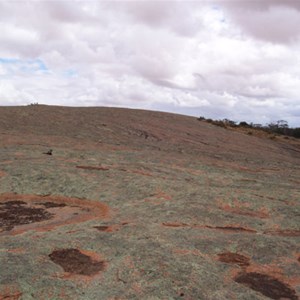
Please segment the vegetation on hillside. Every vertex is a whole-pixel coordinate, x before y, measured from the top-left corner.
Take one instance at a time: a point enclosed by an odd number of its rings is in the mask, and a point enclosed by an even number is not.
[[[279,120],[265,125],[259,124],[248,123],[244,121],[240,122],[239,123],[228,119],[219,120],[207,119],[201,116],[197,119],[200,121],[204,121],[220,127],[226,128],[230,127],[235,128],[246,128],[260,130],[268,133],[289,136],[297,138],[300,138],[300,127],[292,128],[290,128],[287,121],[283,120]]]

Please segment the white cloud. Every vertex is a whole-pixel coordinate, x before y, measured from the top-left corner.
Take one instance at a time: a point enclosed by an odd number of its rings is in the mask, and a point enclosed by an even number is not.
[[[300,63],[299,50],[300,2],[287,0],[245,1],[74,1],[46,1],[0,1],[0,105],[25,104],[32,102],[66,105],[103,105],[163,109],[198,115],[206,113],[208,117],[221,118],[225,117],[262,123],[278,119],[287,119],[291,125],[299,126]],[[8,61],[16,59],[18,64]]]

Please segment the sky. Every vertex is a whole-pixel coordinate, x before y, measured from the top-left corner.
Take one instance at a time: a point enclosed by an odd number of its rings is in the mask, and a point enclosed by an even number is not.
[[[245,121],[263,125],[279,120],[286,120],[291,127],[300,127],[300,0],[255,0],[157,1],[112,1],[17,0],[0,0],[0,105],[27,105],[31,103],[72,106],[105,106],[138,108],[173,112],[216,119],[227,118],[236,121]]]

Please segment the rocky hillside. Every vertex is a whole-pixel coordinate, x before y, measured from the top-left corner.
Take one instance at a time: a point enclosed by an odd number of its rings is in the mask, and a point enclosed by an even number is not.
[[[150,111],[110,108],[74,108],[33,105],[24,107],[0,107],[0,299],[202,299],[206,300],[239,299],[298,299],[300,294],[300,189],[300,141],[293,139],[271,139],[222,128],[187,116]]]

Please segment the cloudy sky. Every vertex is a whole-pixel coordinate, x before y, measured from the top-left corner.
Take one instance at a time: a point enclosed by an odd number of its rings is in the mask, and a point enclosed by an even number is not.
[[[217,119],[229,118],[238,121],[247,121],[264,124],[281,119],[287,120],[290,126],[300,126],[300,0],[260,0],[154,1],[90,1],[38,0],[26,1],[0,0],[0,105],[25,105],[36,102],[43,104],[77,106],[116,106],[168,111]]]

